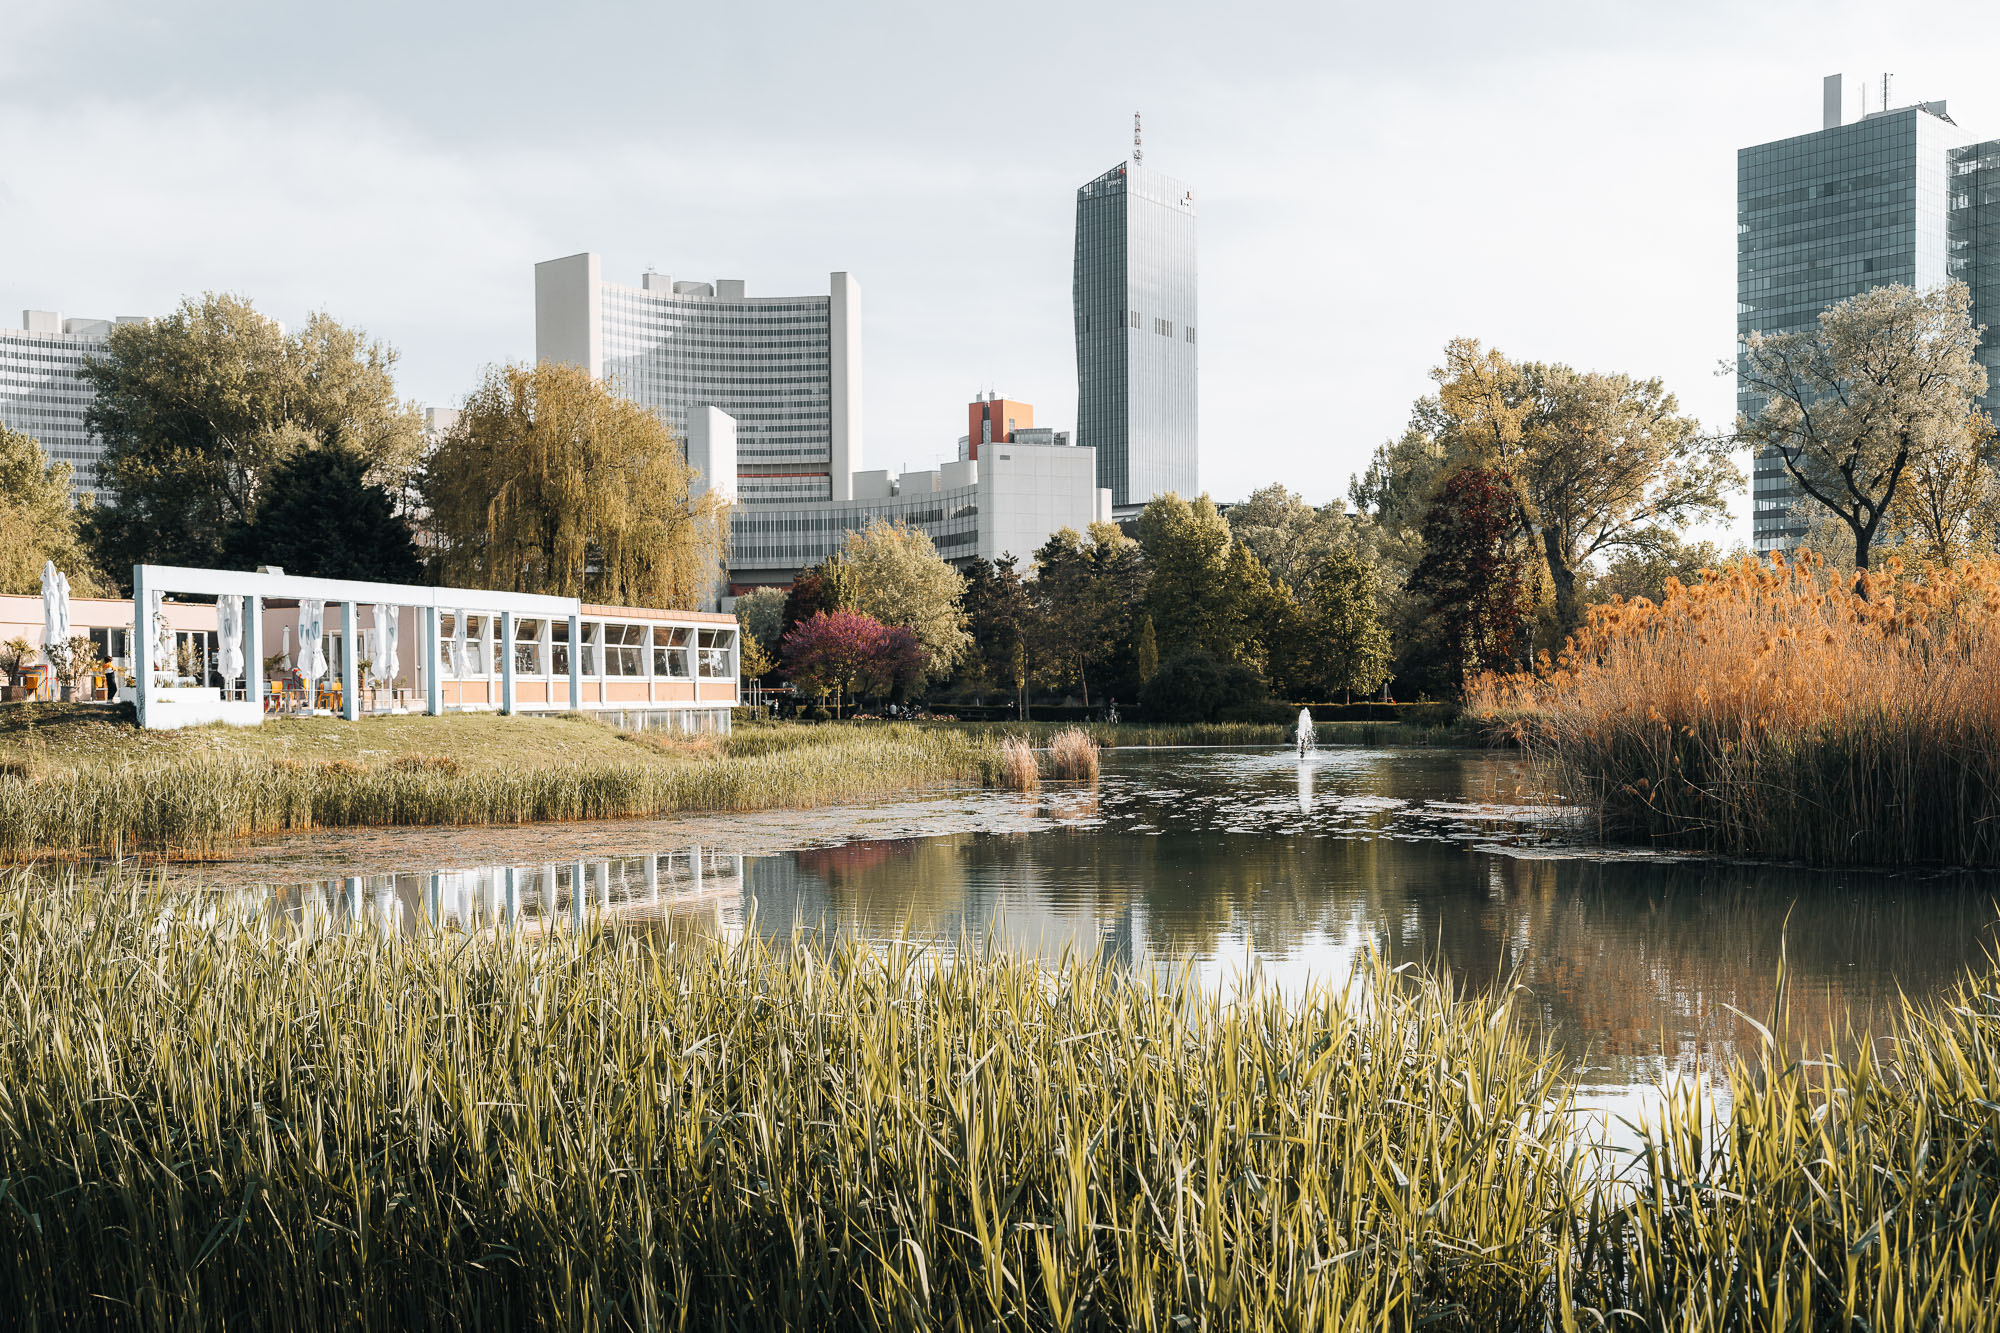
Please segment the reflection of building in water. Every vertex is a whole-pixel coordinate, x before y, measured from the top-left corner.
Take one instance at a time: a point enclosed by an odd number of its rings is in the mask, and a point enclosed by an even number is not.
[[[426,874],[392,874],[324,880],[277,891],[270,908],[311,934],[366,926],[390,933],[412,934],[417,928],[468,929],[514,924],[543,928],[561,924],[580,926],[593,919],[634,920],[691,907],[733,904],[743,895],[743,856],[694,846],[680,851],[521,866],[505,865],[442,870]]]

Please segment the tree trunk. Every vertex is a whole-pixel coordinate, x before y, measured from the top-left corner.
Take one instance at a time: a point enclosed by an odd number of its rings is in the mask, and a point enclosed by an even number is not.
[[[1868,591],[1865,577],[1871,552],[1873,529],[1858,529],[1854,530],[1855,548],[1855,568],[1854,591],[1857,596],[1864,601],[1868,600]]]
[[[1565,637],[1574,630],[1581,620],[1580,610],[1577,604],[1576,574],[1563,557],[1556,535],[1552,529],[1544,529],[1542,535],[1545,559],[1555,591],[1555,609],[1558,631]]]

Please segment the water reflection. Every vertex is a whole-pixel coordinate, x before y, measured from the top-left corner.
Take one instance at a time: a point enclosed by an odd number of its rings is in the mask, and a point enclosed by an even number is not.
[[[1110,752],[1098,787],[955,795],[945,833],[848,841],[762,855],[692,846],[640,855],[319,880],[267,894],[268,907],[315,929],[577,928],[592,918],[784,937],[797,928],[833,928],[873,940],[903,934],[948,945],[983,938],[1052,957],[1068,953],[1179,974],[1226,994],[1253,968],[1282,987],[1340,978],[1366,953],[1443,967],[1468,987],[1516,980],[1527,989],[1517,1006],[1554,1035],[1591,1086],[1607,1091],[1648,1086],[1731,1055],[1751,1031],[1729,1008],[1768,1014],[1782,948],[1788,965],[1793,1036],[1816,1045],[1852,1026],[1886,1031],[1901,989],[1919,998],[1950,984],[1996,943],[1995,878],[1830,872],[1619,852],[1581,845],[1573,821],[1542,799],[1515,756],[1475,752],[1322,750],[1303,760],[1286,751]]]

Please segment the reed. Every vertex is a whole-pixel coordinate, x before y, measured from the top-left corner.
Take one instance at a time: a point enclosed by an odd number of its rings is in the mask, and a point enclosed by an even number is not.
[[[1486,679],[1473,685],[1468,710],[1485,727],[1507,726],[1538,760],[1560,793],[1594,813],[1603,836],[1737,854],[1776,856],[1819,864],[1941,863],[1962,866],[2000,865],[2000,560],[1906,571],[1898,567],[1867,576],[1867,600],[1811,560],[1739,563],[1687,587],[1673,584],[1661,605],[1641,601],[1597,609],[1553,668],[1541,675]]]
[[[53,890],[18,879],[0,891],[0,1293],[17,1328],[440,1327],[832,1329],[1535,1328],[1569,1268],[1581,1170],[1554,1055],[1506,1021],[1505,1005],[1375,970],[1353,989],[1222,1004],[1070,959],[1051,970],[993,954],[935,957],[915,948],[616,938],[299,936],[140,889]]]
[[[1034,791],[1040,787],[1040,771],[1033,747],[1025,738],[1009,736],[1000,741],[1001,786],[1018,791]]]
[[[391,936],[276,926],[260,911],[120,880],[50,884],[17,872],[0,880],[0,1297],[15,1328],[762,1328],[1667,1330],[2000,1329],[2000,974],[1981,975],[1938,1005],[1908,1005],[1896,1038],[1790,1064],[1774,1042],[1731,1074],[1726,1114],[1696,1085],[1669,1104],[1625,1175],[1596,1174],[1560,1060],[1512,1014],[1510,994],[1462,996],[1446,981],[1366,965],[1350,983],[1280,998],[1265,988],[1226,1004],[1182,980],[1163,985],[1069,957],[1051,967],[974,949],[943,956],[908,945],[602,932]]]
[[[217,854],[234,841],[260,835],[342,826],[484,824],[615,818],[687,811],[716,812],[811,806],[942,784],[994,782],[1001,772],[998,748],[984,739],[911,726],[883,726],[865,730],[800,728],[680,750],[630,744],[569,759],[557,753],[503,767],[446,754],[365,754],[361,757],[301,758],[193,748],[115,766],[62,764],[58,753],[36,758],[26,779],[0,779],[0,862],[96,854],[155,853],[191,858]]]
[[[1055,780],[1096,781],[1099,775],[1099,746],[1084,730],[1072,727],[1060,731],[1050,738],[1047,751],[1049,774]]]

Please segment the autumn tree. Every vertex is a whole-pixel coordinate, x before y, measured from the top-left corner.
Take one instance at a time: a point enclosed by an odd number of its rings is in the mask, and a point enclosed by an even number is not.
[[[222,564],[225,541],[256,519],[274,469],[304,448],[340,451],[361,460],[370,482],[400,495],[425,443],[418,410],[395,395],[395,351],[321,312],[290,334],[242,298],[212,293],[187,300],[166,318],[116,326],[109,334],[105,354],[86,363],[79,377],[95,391],[86,423],[106,444],[98,475],[111,503],[99,509],[91,534],[103,559],[116,568],[143,562],[195,565]]]
[[[785,631],[784,610],[789,594],[787,589],[775,587],[760,587],[738,597],[733,608],[745,638],[757,641],[767,653],[775,653]]]
[[[794,628],[819,613],[853,608],[852,581],[842,556],[837,552],[814,565],[801,569],[787,592],[781,615],[780,640]]]
[[[1688,585],[1697,582],[1705,569],[1720,569],[1728,559],[1712,541],[1685,542],[1677,537],[1670,537],[1657,544],[1618,552],[1590,581],[1583,596],[1588,603],[1602,603],[1622,598],[1628,600],[1643,597],[1657,604],[1664,598],[1669,578]]]
[[[71,468],[67,463],[51,462],[35,439],[0,426],[0,593],[37,595],[44,564],[51,561],[69,578],[73,596],[100,596],[108,589],[84,541],[80,525],[89,512],[88,502],[80,506],[71,493]]]
[[[1688,524],[1727,518],[1725,496],[1743,483],[1729,455],[1731,440],[1705,435],[1658,380],[1578,371],[1561,364],[1515,363],[1472,339],[1458,339],[1448,345],[1444,364],[1431,372],[1438,385],[1435,410],[1426,413],[1449,456],[1460,462],[1496,469],[1510,479],[1518,530],[1538,551],[1553,593],[1556,628],[1564,634],[1581,622],[1579,587],[1595,557],[1646,545]]]
[[[933,680],[944,679],[972,645],[961,603],[964,578],[939,556],[929,536],[920,528],[876,518],[862,531],[848,533],[841,556],[851,591],[851,606],[886,625],[910,628],[923,648],[926,675]]]
[[[1516,669],[1522,665],[1528,646],[1528,604],[1516,526],[1515,491],[1510,478],[1498,470],[1468,465],[1444,477],[1423,524],[1424,555],[1409,578],[1409,591],[1423,606],[1420,634],[1431,647],[1438,686],[1454,695],[1461,693],[1466,677],[1479,671]]]
[[[1279,483],[1256,489],[1244,501],[1232,506],[1225,517],[1232,533],[1258,560],[1273,580],[1285,584],[1296,595],[1304,589],[1316,568],[1336,551],[1368,546],[1367,538],[1337,500],[1316,508]]]
[[[1752,334],[1744,341],[1738,366],[1740,387],[1763,401],[1756,414],[1738,417],[1741,442],[1779,460],[1807,500],[1836,517],[1852,537],[1855,568],[1868,569],[1874,545],[1901,501],[1912,473],[1925,469],[1949,476],[1982,449],[1991,424],[1976,403],[1987,387],[1987,373],[1974,357],[1982,330],[1971,323],[1969,289],[1957,281],[1922,293],[1898,284],[1870,289],[1824,309],[1815,328],[1795,333]],[[1938,523],[1940,540],[1953,524]]]
[[[865,614],[848,610],[819,612],[787,633],[781,646],[787,675],[799,688],[816,694],[834,694],[836,713],[842,701],[859,695],[903,693],[923,678],[924,653],[915,633],[906,627],[890,627]]]
[[[652,411],[618,396],[579,366],[546,361],[538,365],[491,367],[427,462],[421,484],[434,535],[436,571],[447,581],[631,605],[699,606],[713,595],[728,546],[727,504],[715,490],[693,494],[693,474],[669,429]]]

